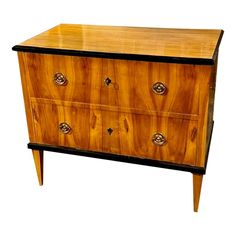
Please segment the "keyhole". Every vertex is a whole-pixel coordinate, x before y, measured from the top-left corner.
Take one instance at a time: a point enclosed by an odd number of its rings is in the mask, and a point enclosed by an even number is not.
[[[110,86],[108,85],[112,82],[110,78],[106,78],[104,81],[105,85],[108,86]]]
[[[113,131],[113,129],[112,128],[108,128],[107,131],[109,135],[111,135]]]

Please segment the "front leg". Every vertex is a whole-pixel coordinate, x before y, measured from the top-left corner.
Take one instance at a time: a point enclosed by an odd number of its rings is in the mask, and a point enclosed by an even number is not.
[[[39,184],[40,186],[43,185],[43,151],[41,150],[32,150],[34,161],[35,165],[38,178]]]
[[[203,177],[203,175],[197,174],[193,174],[193,198],[194,208],[194,212],[198,212],[199,201],[200,199],[201,189]]]

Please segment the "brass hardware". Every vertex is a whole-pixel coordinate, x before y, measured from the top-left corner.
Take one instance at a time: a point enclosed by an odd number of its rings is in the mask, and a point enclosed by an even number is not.
[[[153,135],[152,140],[153,144],[160,146],[164,145],[166,142],[166,140],[164,136],[160,133],[157,133]]]
[[[59,129],[62,133],[66,134],[70,133],[72,129],[71,128],[67,123],[64,122],[59,124]]]
[[[108,77],[104,80],[104,84],[107,86],[109,86],[109,84],[113,81]]]
[[[153,83],[152,90],[155,94],[162,95],[166,93],[167,92],[167,88],[163,83],[159,82],[158,82],[154,84]]]
[[[113,129],[112,128],[108,128],[107,131],[109,135],[111,135],[113,131]]]
[[[56,73],[54,76],[53,80],[56,85],[63,86],[67,85],[68,81],[65,76],[61,73]]]

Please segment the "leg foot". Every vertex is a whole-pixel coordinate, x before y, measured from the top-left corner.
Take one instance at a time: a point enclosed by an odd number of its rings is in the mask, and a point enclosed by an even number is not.
[[[33,154],[34,161],[35,165],[38,178],[39,184],[39,185],[43,185],[43,151],[36,150],[32,150]]]
[[[199,201],[200,199],[201,189],[203,177],[203,175],[195,174],[193,174],[193,198],[194,208],[194,212],[198,212]]]

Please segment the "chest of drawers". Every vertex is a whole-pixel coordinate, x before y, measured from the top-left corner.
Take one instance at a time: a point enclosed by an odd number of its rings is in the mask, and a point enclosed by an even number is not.
[[[50,151],[66,153],[166,168],[191,172],[193,176],[194,211],[198,210],[202,179],[205,174],[213,124],[214,93],[215,89],[218,52],[219,45],[223,34],[222,30],[165,29],[157,28],[121,27],[61,24],[26,41],[13,47],[18,54],[30,142],[27,146],[32,150],[38,177],[39,185],[43,185],[43,151]]]

